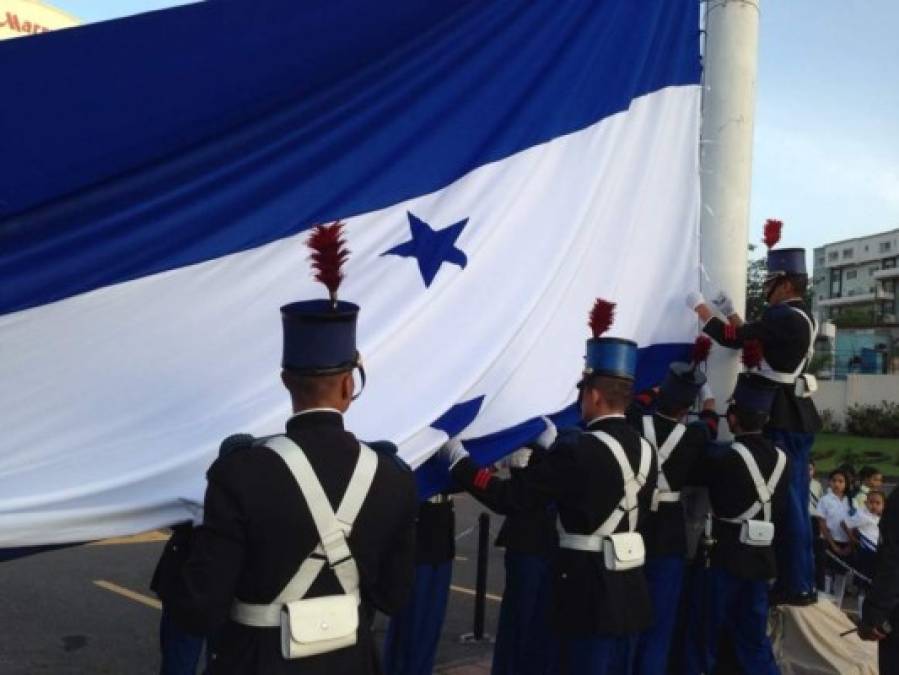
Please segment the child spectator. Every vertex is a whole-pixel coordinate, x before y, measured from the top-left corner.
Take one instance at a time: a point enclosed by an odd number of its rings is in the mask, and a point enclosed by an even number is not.
[[[869,492],[882,490],[883,480],[883,474],[877,469],[870,466],[864,466],[859,473],[860,486],[853,499],[853,506],[858,510],[865,506]]]
[[[843,524],[849,517],[850,502],[846,494],[848,479],[844,469],[836,469],[830,473],[830,491],[820,499],[818,507],[819,529],[829,551],[840,560],[847,562],[851,552],[851,543]],[[829,569],[825,579],[825,592],[830,593],[834,586],[834,578],[839,577],[839,587],[834,594],[841,603],[845,582],[844,569],[831,559],[827,565]]]
[[[844,524],[846,531],[857,550],[858,569],[870,577],[874,555],[878,547],[880,535],[879,528],[879,521],[885,505],[885,496],[882,491],[873,489],[868,492],[866,502],[854,515],[850,516]],[[862,565],[861,561],[867,561],[869,565]],[[867,567],[867,571],[862,568]]]
[[[886,499],[883,491],[871,489],[867,494],[866,503],[860,508],[843,524],[855,548],[853,559],[853,565],[858,571],[869,579],[873,578],[877,548],[880,540],[879,521],[884,509]],[[869,582],[860,579],[860,590],[858,598],[859,613],[863,604]]]

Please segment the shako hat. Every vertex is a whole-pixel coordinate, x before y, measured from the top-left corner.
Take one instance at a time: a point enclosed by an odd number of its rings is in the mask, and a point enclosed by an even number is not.
[[[342,268],[349,256],[343,236],[343,222],[337,221],[329,225],[315,226],[306,243],[310,250],[309,258],[314,272],[314,278],[326,286],[329,292],[329,298],[294,302],[281,307],[283,334],[282,368],[303,375],[328,375],[347,371],[361,366],[360,356],[356,346],[356,329],[359,305],[339,300],[337,294],[343,275]]]
[[[772,248],[780,241],[783,224],[782,220],[768,219],[765,224],[763,240],[768,249],[767,256],[767,281],[783,276],[790,275],[807,275],[805,255],[805,248]]]
[[[777,384],[754,371],[760,367],[763,357],[762,344],[759,340],[754,339],[745,341],[742,356],[743,363],[746,370],[738,375],[736,386],[732,396],[734,405],[747,411],[769,414],[771,410],[778,388]]]
[[[593,336],[586,341],[585,366],[583,372],[584,376],[599,375],[634,380],[637,356],[637,344],[633,341],[621,338],[603,337],[604,333],[611,327],[614,317],[615,304],[599,298],[595,302],[588,321]]]
[[[676,408],[689,407],[694,403],[701,389],[707,380],[706,375],[699,369],[699,365],[707,361],[711,347],[711,339],[701,334],[696,340],[694,344],[690,363],[682,362],[675,362],[671,363],[665,378],[660,386],[659,393],[660,402]]]

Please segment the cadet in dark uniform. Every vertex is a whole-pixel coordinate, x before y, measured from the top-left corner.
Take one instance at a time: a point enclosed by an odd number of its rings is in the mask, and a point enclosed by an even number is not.
[[[558,671],[558,650],[549,625],[549,598],[551,582],[550,557],[556,546],[555,510],[548,500],[535,509],[507,514],[497,537],[496,546],[505,548],[504,560],[506,576],[493,656],[491,675],[552,675]],[[547,431],[535,442],[514,452],[503,461],[511,476],[516,476],[529,466],[540,461],[556,434],[554,425],[547,420]]]
[[[760,339],[765,357],[760,374],[778,385],[765,432],[767,436],[787,453],[791,462],[787,515],[776,541],[780,573],[774,597],[786,604],[812,604],[816,599],[813,536],[808,515],[808,499],[810,484],[808,466],[815,433],[821,429],[821,422],[810,394],[815,387],[813,377],[802,374],[812,356],[817,327],[803,299],[807,285],[804,248],[769,249],[767,263],[768,272],[764,288],[768,305],[760,321],[744,323],[734,310],[733,303],[722,293],[712,302],[728,319],[727,324],[715,316],[699,294],[692,294],[687,302],[705,324],[702,330],[723,346],[738,349],[749,339]]]
[[[697,649],[688,651],[686,674],[743,672],[754,675],[779,674],[766,632],[768,613],[768,584],[777,574],[773,544],[774,531],[782,525],[787,494],[788,458],[762,432],[777,386],[755,373],[741,373],[726,417],[735,437],[731,446],[709,452],[702,464],[702,479],[709,489],[713,515],[711,521],[709,566],[704,576],[699,616],[690,620],[698,629]],[[723,664],[720,654],[723,640],[731,645],[737,664]]]
[[[354,395],[353,371],[360,363],[354,342],[358,306],[336,300],[336,282],[329,286],[331,300],[294,303],[281,308],[284,331],[283,382],[290,393],[294,414],[286,423],[286,433],[218,459],[209,470],[203,524],[193,532],[190,555],[179,572],[160,580],[160,595],[181,627],[197,635],[217,634],[207,673],[275,675],[294,673],[377,673],[379,665],[370,627],[375,608],[391,615],[407,601],[413,583],[416,494],[413,476],[390,458],[370,450],[344,429],[343,416]],[[317,229],[313,236],[330,241],[330,259],[344,260],[339,225]],[[340,280],[339,270],[327,269],[330,260],[312,254],[320,280]]]
[[[560,672],[566,675],[626,674],[631,672],[638,633],[652,624],[652,607],[643,571],[644,549],[638,526],[649,510],[657,473],[655,455],[648,443],[627,424],[624,414],[630,402],[636,359],[636,344],[628,340],[600,337],[611,324],[612,304],[599,300],[590,318],[594,337],[587,342],[586,366],[579,386],[581,414],[586,426],[586,432],[553,443],[545,457],[509,479],[500,479],[477,467],[459,441],[450,441],[440,453],[450,463],[452,476],[467,491],[495,511],[506,514],[531,511],[551,499],[558,508],[559,546],[554,562],[550,621],[560,640]]]
[[[879,671],[885,675],[899,672],[899,634],[896,629],[899,624],[899,493],[895,488],[888,500],[879,524],[881,540],[878,550],[873,583],[865,598],[859,630],[860,638],[879,641]]]
[[[694,349],[695,359],[692,363],[673,362],[658,392],[656,412],[650,415],[629,416],[633,425],[656,450],[659,467],[657,486],[650,511],[641,530],[646,544],[647,558],[645,571],[653,603],[654,617],[652,626],[641,634],[638,644],[635,672],[639,675],[665,675],[668,671],[668,657],[679,608],[687,555],[686,520],[680,492],[687,484],[695,484],[697,470],[711,436],[708,425],[701,420],[686,425],[682,422],[706,383],[706,376],[696,367],[707,357],[706,338],[701,338],[701,348]]]
[[[420,503],[416,522],[415,583],[412,595],[406,605],[391,618],[384,645],[384,672],[388,675],[431,675],[447,608],[455,550],[455,515],[452,495],[444,491]]]

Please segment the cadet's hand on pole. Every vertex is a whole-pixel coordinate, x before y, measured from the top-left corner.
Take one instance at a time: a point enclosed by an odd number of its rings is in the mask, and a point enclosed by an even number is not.
[[[470,456],[462,443],[458,438],[450,438],[438,451],[438,456],[449,464],[450,470],[461,460]]]
[[[547,417],[543,416],[542,419],[546,426],[545,430],[538,436],[535,443],[544,449],[548,449],[554,442],[558,434],[557,429],[553,422]]]
[[[689,309],[696,311],[700,306],[706,304],[706,300],[700,291],[694,291],[689,293],[686,299],[686,303]]]
[[[734,305],[732,300],[723,290],[719,290],[718,294],[711,300],[711,304],[726,317],[728,317],[736,313]]]

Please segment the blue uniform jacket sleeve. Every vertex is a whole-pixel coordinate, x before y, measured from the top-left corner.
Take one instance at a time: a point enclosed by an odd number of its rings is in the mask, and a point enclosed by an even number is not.
[[[576,466],[570,441],[566,438],[557,441],[543,457],[529,464],[527,468],[516,472],[508,480],[492,475],[488,469],[481,469],[469,458],[464,458],[453,467],[452,475],[459,485],[492,510],[505,515],[530,511],[544,506],[548,501],[563,499],[577,499],[584,489],[584,482]]]

